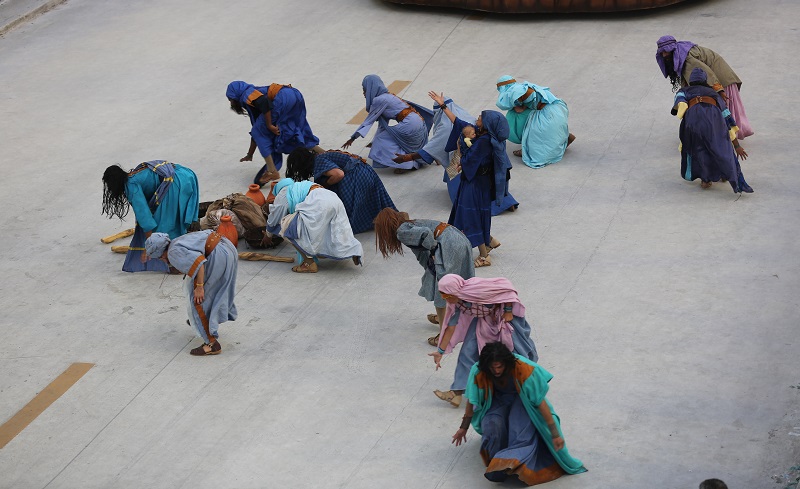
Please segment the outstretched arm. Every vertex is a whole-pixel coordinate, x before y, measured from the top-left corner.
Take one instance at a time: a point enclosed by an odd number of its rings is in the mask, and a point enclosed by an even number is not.
[[[551,412],[547,402],[544,400],[539,404],[538,409],[547,424],[550,431],[553,442],[554,449],[557,451],[561,450],[565,446],[564,440],[559,431]]]
[[[455,443],[458,447],[461,443],[466,441],[466,435],[474,413],[472,404],[467,401],[464,415],[460,427],[454,435],[453,435],[451,443]]]
[[[439,345],[437,351],[432,353],[428,354],[428,356],[432,356],[434,361],[436,365],[436,371],[441,367],[440,363],[443,356],[443,350],[440,345],[445,345],[445,346],[449,344],[455,329],[455,326],[447,326],[444,332],[440,338]]]
[[[252,161],[253,156],[257,146],[255,140],[251,137],[250,146],[246,156],[240,159],[240,162]]]
[[[445,104],[443,93],[438,93],[431,91],[427,94],[442,108],[443,112],[448,118],[451,122],[455,122],[456,116]]]

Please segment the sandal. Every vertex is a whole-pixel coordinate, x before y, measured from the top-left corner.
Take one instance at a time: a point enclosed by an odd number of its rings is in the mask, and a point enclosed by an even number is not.
[[[711,182],[707,182],[703,181],[701,183],[701,188],[703,189],[707,189],[711,187]]]
[[[491,266],[491,260],[489,256],[488,255],[484,257],[483,256],[479,256],[475,259],[474,263],[474,267],[477,268],[489,266]]]
[[[437,314],[432,313],[427,315],[427,319],[430,323],[438,325],[439,323],[438,314]]]
[[[429,345],[434,346],[438,346],[439,340],[439,334],[436,335],[431,337],[429,337],[427,341]]]
[[[318,266],[314,263],[309,264],[308,262],[304,262],[299,265],[292,267],[291,271],[298,273],[318,273]]]
[[[262,187],[266,185],[270,182],[274,180],[280,180],[280,172],[276,171],[272,172],[266,171],[259,177],[257,183]]]
[[[438,390],[433,390],[434,394],[440,399],[448,402],[456,408],[460,406],[462,399],[462,394],[457,394],[451,390],[442,392]]]
[[[216,341],[212,344],[204,343],[204,344],[194,349],[190,350],[190,354],[194,356],[216,355],[221,353],[221,347],[220,342]]]
[[[500,247],[501,243],[494,238],[492,238],[490,244],[486,245],[487,251],[487,255],[493,250]],[[493,246],[492,243],[497,243]]]
[[[521,149],[519,150],[514,150],[512,153],[513,155],[518,157],[522,157],[522,151]]]

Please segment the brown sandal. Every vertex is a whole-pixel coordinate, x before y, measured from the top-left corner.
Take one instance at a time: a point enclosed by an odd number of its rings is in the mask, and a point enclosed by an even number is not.
[[[439,334],[436,335],[431,337],[429,337],[427,341],[429,345],[434,346],[438,346],[439,340]]]
[[[259,180],[259,183],[262,187],[266,185],[270,182],[274,180],[280,180],[280,172],[276,170],[277,171],[271,172],[265,172]]]
[[[299,265],[292,267],[291,271],[298,273],[318,273],[318,266],[314,263],[309,264],[308,262],[304,262]]]
[[[514,150],[512,153],[513,155],[518,157],[522,157],[522,151],[521,149],[519,150]]]
[[[427,320],[431,323],[437,325],[439,324],[438,314],[437,314],[432,313],[427,315]]]
[[[500,247],[501,243],[497,240],[493,237],[489,245],[486,245],[487,253],[487,255],[493,250]],[[493,242],[497,244],[494,245],[490,244]]]
[[[489,266],[491,266],[491,260],[489,256],[488,255],[484,257],[483,256],[479,256],[475,259],[474,263],[474,267],[477,268]]]
[[[199,356],[216,355],[221,353],[221,347],[220,342],[216,341],[212,344],[204,343],[204,344],[194,349],[190,350],[190,354],[194,356]]]

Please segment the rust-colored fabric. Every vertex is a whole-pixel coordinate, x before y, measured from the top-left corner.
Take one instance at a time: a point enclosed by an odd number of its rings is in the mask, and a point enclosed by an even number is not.
[[[196,258],[192,265],[187,273],[188,276],[193,277],[198,268],[206,258],[205,256],[201,255]]]
[[[309,189],[309,193],[314,190],[316,189],[323,188],[323,186],[318,184],[313,184]]]
[[[206,241],[205,246],[205,254],[206,258],[211,254],[222,238],[221,234],[215,231],[210,233]]]
[[[481,455],[487,467],[486,472],[498,472],[503,471],[510,475],[517,475],[520,480],[529,486],[541,484],[555,480],[567,473],[556,462],[549,466],[537,471],[532,470],[518,460],[514,459],[501,459],[495,458],[487,462],[488,453],[484,454],[482,450]]]
[[[253,90],[248,97],[246,101],[248,105],[252,106],[253,101],[262,96],[263,96],[263,93],[257,90]]]
[[[496,84],[497,87],[499,88],[499,87],[511,84],[516,83],[516,80],[512,78],[513,79],[502,82]]]
[[[269,89],[268,87],[267,98],[271,101],[273,101],[277,95],[280,90],[284,87],[291,87],[291,84],[287,85],[277,84],[270,84]]]
[[[534,93],[534,89],[532,88],[528,88],[528,90],[521,96],[517,99],[520,103],[523,103],[528,97]]]
[[[434,239],[438,239],[442,233],[446,228],[450,226],[448,223],[441,222],[435,229],[434,232]]]
[[[695,97],[688,101],[688,107],[690,108],[699,103],[707,103],[717,107],[717,102],[713,97],[703,96]]]
[[[413,108],[409,107],[406,107],[408,108],[404,109],[397,114],[396,119],[399,123],[400,122],[407,116],[411,113],[416,112]]]

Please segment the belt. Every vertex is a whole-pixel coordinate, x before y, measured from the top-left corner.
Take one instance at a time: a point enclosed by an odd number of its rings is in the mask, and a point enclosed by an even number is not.
[[[412,113],[417,113],[417,112],[414,108],[410,106],[400,111],[395,118],[397,122],[401,122],[405,117]]]
[[[446,228],[450,226],[448,223],[440,222],[438,226],[435,228],[434,233],[434,239],[438,239]]]
[[[267,93],[267,98],[271,101],[273,101],[277,95],[280,90],[285,87],[292,87],[290,83],[289,85],[275,84],[274,83],[269,86]]]
[[[717,107],[717,102],[713,97],[705,96],[698,96],[693,98],[688,101],[688,107],[690,108],[695,105],[699,103],[705,103],[710,104]]]
[[[513,79],[502,82],[497,83],[496,85],[499,89],[499,87],[511,84],[516,83],[516,80],[512,78]]]
[[[205,246],[205,257],[207,258],[215,248],[218,244],[222,238],[221,234],[215,231],[210,233],[206,241]]]
[[[518,99],[519,102],[522,103],[531,95],[534,93],[534,89],[532,88],[528,88],[528,90],[521,96]]]

